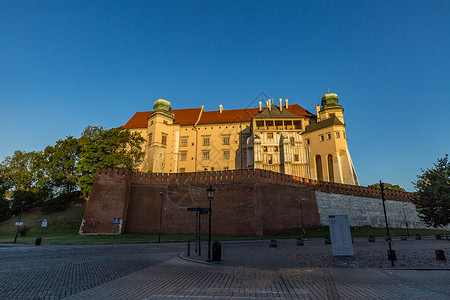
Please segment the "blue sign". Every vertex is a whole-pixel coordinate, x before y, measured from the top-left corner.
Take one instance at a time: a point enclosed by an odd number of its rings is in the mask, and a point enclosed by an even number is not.
[[[113,223],[116,224],[120,224],[120,218],[114,218],[114,219]]]

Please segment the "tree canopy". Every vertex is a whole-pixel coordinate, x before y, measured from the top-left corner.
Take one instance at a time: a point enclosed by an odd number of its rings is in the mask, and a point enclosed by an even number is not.
[[[418,180],[413,183],[417,191],[417,197],[412,199],[419,213],[419,217],[428,225],[436,228],[441,226],[445,226],[449,224],[450,206],[450,163],[448,159],[448,153],[445,157],[437,160],[432,169],[422,170],[422,174],[417,176]]]
[[[384,189],[387,190],[401,191],[405,192],[406,190],[398,185],[394,185],[389,183],[384,183]],[[367,186],[370,187],[380,189],[380,183],[377,183],[373,184]]]
[[[120,167],[136,169],[144,156],[142,145],[144,140],[139,133],[120,128],[106,129],[100,126],[87,126],[79,138],[70,136],[58,141],[52,146],[48,146],[42,151],[35,151],[27,152],[18,150],[11,156],[7,156],[0,165],[0,220],[4,220],[8,214],[14,214],[18,202],[27,201],[25,208],[56,198],[64,199],[64,195],[68,195],[75,191],[80,190],[84,196],[89,196],[94,180],[95,170],[100,167]]]

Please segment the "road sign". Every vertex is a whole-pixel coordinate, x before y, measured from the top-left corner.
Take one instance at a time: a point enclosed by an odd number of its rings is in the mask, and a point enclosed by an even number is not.
[[[44,221],[42,223],[41,227],[47,227],[47,221],[45,218]]]
[[[114,218],[113,223],[116,224],[120,224],[120,218]]]
[[[15,222],[15,226],[23,226],[23,222]]]
[[[207,212],[205,213],[209,212],[209,208],[203,208],[197,207],[199,208],[187,208],[187,211],[194,211]],[[204,212],[203,214],[205,214]]]
[[[200,211],[200,208],[187,208],[187,211]]]

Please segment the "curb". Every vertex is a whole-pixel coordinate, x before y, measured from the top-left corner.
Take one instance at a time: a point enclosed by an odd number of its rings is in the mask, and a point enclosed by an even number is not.
[[[183,252],[178,255],[179,257],[180,258],[187,261],[203,264],[207,265],[216,266],[221,266],[221,263],[215,262],[209,262],[192,258],[188,257],[185,256],[185,252]]]

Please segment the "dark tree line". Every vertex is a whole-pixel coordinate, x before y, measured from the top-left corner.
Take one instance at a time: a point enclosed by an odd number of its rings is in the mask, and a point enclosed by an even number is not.
[[[83,196],[88,197],[91,191],[96,169],[100,167],[121,167],[135,169],[145,155],[141,147],[144,141],[141,134],[120,128],[106,129],[102,127],[88,126],[78,139],[70,136],[58,141],[52,146],[47,146],[44,150],[27,152],[18,150],[11,156],[6,157],[0,165],[0,222],[16,214],[20,211],[21,200],[26,202],[24,209],[39,205],[45,210],[56,210],[65,208],[74,192],[79,191]]]

